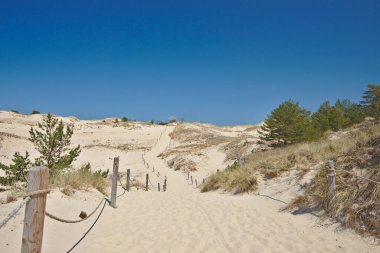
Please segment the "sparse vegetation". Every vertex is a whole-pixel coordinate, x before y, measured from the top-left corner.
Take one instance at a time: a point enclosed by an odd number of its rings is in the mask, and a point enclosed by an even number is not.
[[[103,194],[107,194],[108,183],[109,183],[107,179],[109,171],[98,171],[92,172],[90,164],[85,164],[80,169],[74,170],[66,171],[57,175],[52,182],[52,185],[55,186],[60,187],[62,192],[67,195],[72,195],[74,190],[87,190],[92,187],[96,189]]]
[[[335,195],[333,201],[327,207],[327,191],[326,170],[320,170],[313,181],[306,186],[305,192],[302,196],[295,198],[289,208],[302,208],[306,206],[311,209],[325,209],[329,215],[337,219],[345,226],[352,228],[361,233],[368,233],[380,237],[380,183],[375,183],[380,181],[380,138],[379,127],[376,132],[366,132],[369,134],[361,141],[357,141],[345,155],[337,157],[336,169],[336,186]],[[374,181],[369,181],[362,178],[368,178]]]
[[[81,151],[80,146],[70,149],[71,142],[71,138],[73,134],[73,128],[64,126],[62,122],[49,113],[44,119],[43,123],[39,124],[37,129],[30,128],[30,136],[29,140],[33,143],[41,155],[34,163],[31,162],[28,152],[23,156],[16,152],[12,160],[13,164],[8,166],[0,163],[0,169],[5,170],[6,177],[0,177],[0,183],[4,185],[13,185],[17,182],[26,182],[27,170],[33,165],[42,165],[47,166],[50,170],[50,181],[53,186],[59,186],[64,194],[71,195],[75,190],[82,189],[86,189],[93,187],[106,194],[108,171],[99,171],[92,172],[89,163],[83,166],[78,170],[69,170],[73,161],[77,158]]]
[[[11,112],[19,114],[19,111],[15,110],[11,110]]]
[[[33,114],[40,114],[40,112],[36,110],[34,110],[30,113]]]
[[[344,169],[379,182],[380,178],[379,156],[380,150],[380,124],[371,122],[365,122],[340,133],[333,133],[316,142],[297,144],[264,152],[259,152],[248,156],[247,161],[241,169],[237,166],[231,166],[219,173],[214,174],[206,180],[201,189],[202,192],[220,189],[235,192],[247,192],[257,190],[257,179],[261,177],[268,179],[279,176],[284,172],[294,168],[300,169],[299,174],[303,175],[313,166],[323,165],[329,159],[337,161],[337,186],[335,203],[330,214],[347,226],[362,232],[368,232],[379,237],[380,219],[378,211],[380,207],[380,185],[360,179],[349,173],[338,170]],[[326,209],[327,183],[325,169],[321,169],[310,184],[306,186],[305,194],[294,200],[292,207],[306,205],[312,208]]]
[[[124,122],[128,122],[130,120],[126,117],[122,117],[121,121]]]

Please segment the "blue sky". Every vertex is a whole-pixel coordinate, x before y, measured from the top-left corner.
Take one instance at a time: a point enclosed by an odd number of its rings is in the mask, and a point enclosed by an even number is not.
[[[257,123],[265,119],[271,110],[287,99],[293,99],[310,110],[316,110],[321,102],[327,99],[333,101],[339,98],[348,98],[358,102],[368,83],[380,83],[380,0],[273,1],[269,0],[217,1],[204,0],[200,1],[111,1],[0,1],[0,109],[15,109],[28,114],[33,109],[67,116],[73,115],[83,119],[123,116],[139,120],[164,120],[173,115],[189,121],[198,121],[224,125]]]

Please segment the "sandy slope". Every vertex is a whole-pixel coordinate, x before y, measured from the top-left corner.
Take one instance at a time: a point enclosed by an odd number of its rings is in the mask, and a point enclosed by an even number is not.
[[[374,246],[348,231],[337,231],[336,227],[309,214],[295,216],[289,213],[280,211],[284,204],[264,197],[252,195],[232,196],[228,194],[212,193],[202,194],[187,181],[185,175],[168,168],[165,161],[156,156],[166,149],[170,142],[169,134],[174,127],[161,127],[147,143],[153,145],[151,150],[144,155],[146,160],[150,165],[149,169],[144,166],[142,160],[143,150],[125,151],[117,151],[120,156],[120,168],[122,172],[131,167],[133,176],[143,176],[149,172],[153,186],[160,182],[167,176],[168,184],[167,192],[158,192],[153,189],[148,192],[135,190],[118,197],[116,210],[107,206],[103,214],[94,228],[73,252],[240,252],[380,252],[379,246]],[[43,245],[43,252],[66,252],[83,234],[95,220],[95,216],[80,224],[65,224],[46,218]],[[57,191],[48,196],[47,210],[61,217],[75,220],[81,210],[90,212],[97,204],[101,195],[95,192],[77,192],[74,198],[68,198]],[[19,252],[21,243],[23,212],[0,232],[0,252]],[[286,182],[278,181],[260,191],[264,194],[272,194],[286,199],[287,195],[275,194],[288,186]],[[112,161],[103,159],[115,154],[107,148],[99,147],[104,154],[95,161],[100,167],[103,162],[105,167],[112,165]],[[6,205],[0,205],[0,218],[1,218],[18,203],[11,203]],[[192,174],[199,182],[204,177],[204,171]],[[160,179],[156,175],[156,171],[160,171]],[[211,162],[208,166],[216,166]],[[151,171],[155,167],[155,174]],[[205,171],[213,169],[209,167]],[[123,190],[119,187],[119,193]]]

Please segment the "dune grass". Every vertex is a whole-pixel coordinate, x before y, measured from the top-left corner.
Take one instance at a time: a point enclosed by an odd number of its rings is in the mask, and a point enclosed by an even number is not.
[[[92,172],[88,165],[83,165],[80,169],[67,171],[60,173],[54,177],[51,181],[52,187],[60,187],[61,192],[69,196],[73,194],[77,190],[88,190],[94,188],[103,194],[107,195],[107,190],[109,186],[109,181],[106,176],[98,171],[96,172]]]
[[[303,175],[310,168],[331,159],[336,161],[336,193],[333,201],[328,207],[327,198],[327,189],[326,170],[322,169],[317,172],[315,178],[305,188],[305,193],[292,201],[288,208],[309,207],[324,210],[331,216],[339,220],[344,225],[364,233],[380,236],[380,185],[360,178],[353,174],[380,182],[380,124],[366,122],[349,129],[344,132],[333,133],[318,142],[299,144],[253,154],[246,159],[246,163],[240,168],[237,164],[227,167],[224,171],[211,175],[201,187],[202,192],[220,189],[237,193],[253,191],[258,187],[258,176],[267,179],[274,178],[291,169],[300,169],[299,175]]]

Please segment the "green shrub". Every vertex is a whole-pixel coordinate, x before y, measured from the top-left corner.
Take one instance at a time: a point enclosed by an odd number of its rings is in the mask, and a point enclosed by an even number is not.
[[[29,132],[30,136],[29,140],[32,142],[37,150],[41,155],[35,162],[36,165],[43,165],[48,167],[52,176],[58,171],[64,168],[69,167],[72,163],[80,154],[81,150],[79,145],[71,150],[69,147],[71,143],[71,138],[73,134],[73,128],[64,126],[62,121],[60,121],[51,114],[50,113],[44,117],[43,123],[38,123],[38,129],[31,128]]]
[[[30,113],[33,114],[40,114],[40,112],[36,110],[34,110]]]
[[[128,122],[128,118],[126,117],[122,117],[121,121],[124,122]]]
[[[28,169],[32,166],[31,162],[29,158],[29,154],[30,153],[26,152],[25,156],[20,155],[20,153],[16,152],[12,160],[13,164],[7,166],[1,163],[0,164],[0,169],[4,171],[6,176],[4,177],[0,177],[0,183],[4,185],[12,185],[16,182],[20,181],[22,182],[26,182],[27,180],[27,173]]]

